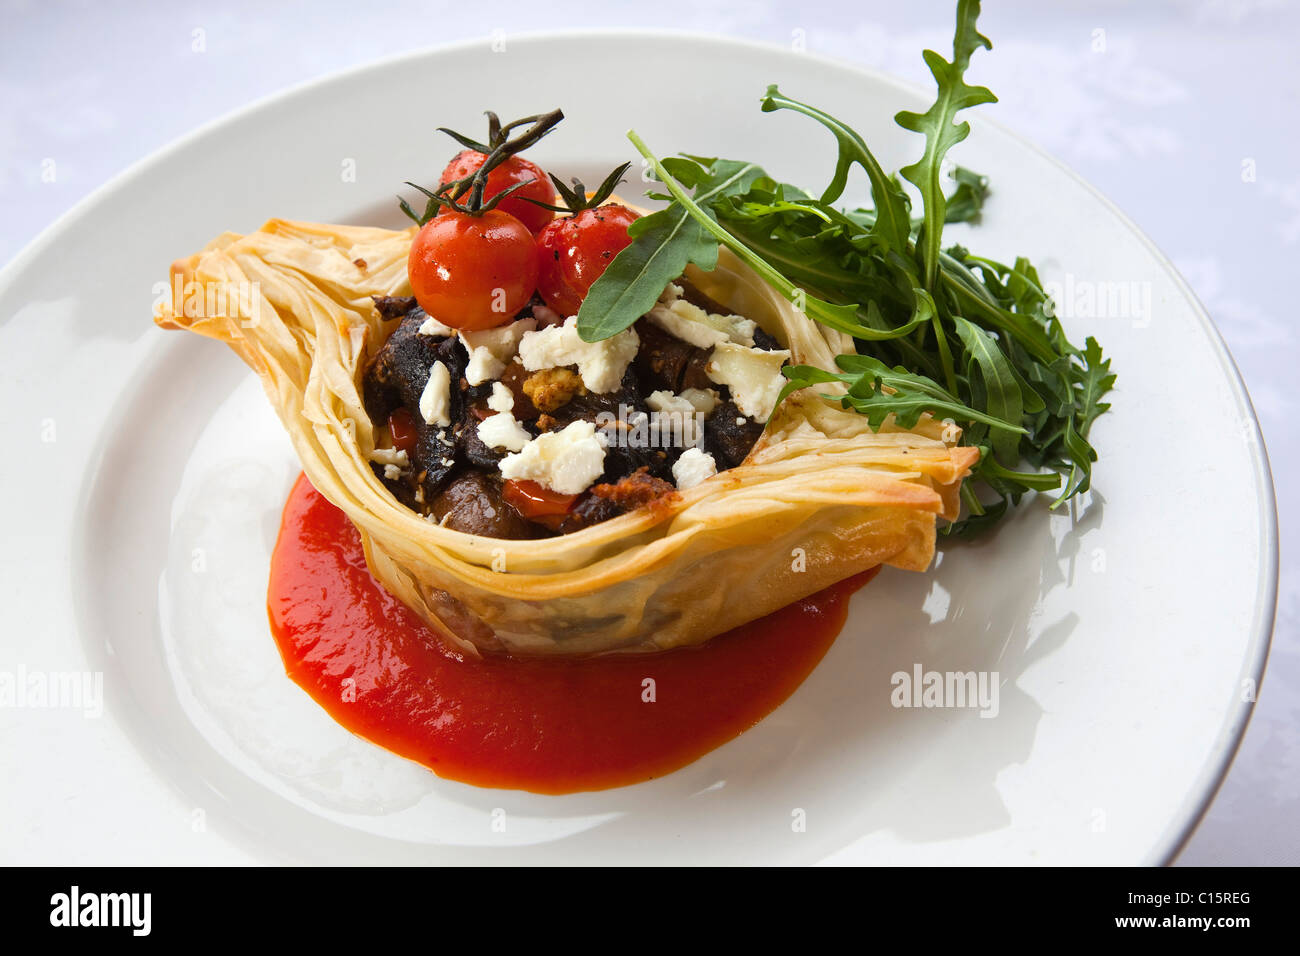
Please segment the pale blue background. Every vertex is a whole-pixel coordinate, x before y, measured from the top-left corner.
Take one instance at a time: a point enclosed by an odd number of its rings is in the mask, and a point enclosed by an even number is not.
[[[1246,380],[1263,426],[1279,491],[1284,560],[1278,626],[1260,703],[1230,777],[1180,861],[1185,864],[1296,864],[1300,855],[1300,571],[1293,560],[1300,514],[1289,494],[1300,453],[1295,422],[1297,267],[1300,244],[1300,72],[1294,50],[1300,37],[1300,6],[1285,0],[1165,0],[1161,2],[1002,2],[988,4],[981,26],[995,41],[996,55],[980,58],[970,78],[993,87],[1002,100],[988,114],[1043,145],[1110,196],[1176,262],[1222,330]],[[952,4],[944,0],[856,3],[669,0],[635,4],[548,2],[473,4],[366,2],[4,2],[0,2],[0,263],[7,260],[73,204],[138,159],[213,118],[287,86],[397,52],[492,34],[591,26],[652,26],[740,36],[785,45],[801,37],[810,51],[877,67],[920,83],[928,79],[917,52],[949,42]],[[1188,521],[1231,521],[1231,502],[1215,514],[1186,516]],[[1189,408],[1199,400],[1195,382],[1185,383]],[[46,160],[54,160],[54,182],[41,180]],[[1243,164],[1253,164],[1254,182],[1243,180]],[[202,30],[203,51],[195,52],[195,30]]]

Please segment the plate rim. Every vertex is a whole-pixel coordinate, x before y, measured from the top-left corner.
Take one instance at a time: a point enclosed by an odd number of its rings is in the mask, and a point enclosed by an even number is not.
[[[1165,866],[1174,862],[1192,837],[1224,783],[1250,723],[1266,669],[1276,622],[1280,557],[1276,489],[1262,429],[1241,372],[1217,325],[1171,260],[1136,223],[1092,183],[1032,139],[994,119],[977,114],[969,118],[973,128],[990,128],[1049,163],[1080,186],[1136,238],[1163,270],[1186,301],[1225,374],[1231,393],[1251,429],[1248,441],[1262,529],[1260,541],[1261,573],[1253,615],[1253,629],[1241,663],[1241,676],[1255,679],[1255,700],[1242,700],[1224,717],[1209,754],[1175,816],[1155,840],[1146,863]],[[257,98],[205,122],[128,165],[72,205],[32,238],[0,270],[0,296],[80,219],[117,192],[142,179],[186,147],[229,124],[324,87],[405,64],[483,46],[490,38],[478,37],[445,44],[435,44],[380,57],[314,77]],[[523,31],[507,34],[508,42],[539,44],[609,38],[681,42],[815,61],[909,95],[930,95],[923,86],[859,63],[823,53],[797,52],[779,44],[711,32],[664,28],[595,28]]]

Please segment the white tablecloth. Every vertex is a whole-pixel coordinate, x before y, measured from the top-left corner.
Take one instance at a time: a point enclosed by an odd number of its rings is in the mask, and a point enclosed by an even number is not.
[[[1043,145],[1110,196],[1176,262],[1221,329],[1243,373],[1262,423],[1280,493],[1283,568],[1277,629],[1267,676],[1251,727],[1226,784],[1181,858],[1182,864],[1300,864],[1300,568],[1294,560],[1300,514],[1287,494],[1291,465],[1300,465],[1300,432],[1289,422],[1300,356],[1290,302],[1300,242],[1300,74],[1293,51],[1300,34],[1300,5],[1286,0],[1157,0],[1139,3],[1005,0],[987,6],[981,25],[997,51],[978,60],[971,78],[990,86],[1002,99],[988,114]],[[292,84],[398,52],[479,36],[580,26],[666,27],[747,37],[858,62],[922,83],[929,79],[918,53],[926,45],[944,51],[950,40],[951,2],[858,3],[673,0],[626,5],[500,0],[479,7],[425,2],[183,3],[6,1],[0,7],[0,257],[5,262],[66,209],[132,163],[200,124]]]

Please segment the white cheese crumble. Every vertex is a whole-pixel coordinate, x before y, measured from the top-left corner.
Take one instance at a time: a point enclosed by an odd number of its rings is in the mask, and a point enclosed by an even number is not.
[[[475,331],[463,331],[458,334],[467,351],[469,358],[465,376],[469,385],[475,386],[499,377],[506,368],[506,364],[515,354],[519,347],[522,337],[536,329],[536,319],[531,317],[493,328]]]
[[[528,442],[520,452],[508,455],[500,462],[500,473],[506,479],[535,481],[547,488],[563,494],[577,494],[587,489],[603,472],[606,447],[605,437],[597,432],[594,422],[579,420],[571,423],[561,431],[544,433]]]
[[[477,432],[479,439],[490,448],[503,448],[511,452],[520,452],[532,437],[508,410],[487,417],[477,424]]]
[[[757,325],[754,321],[738,315],[709,313],[681,297],[682,291],[680,286],[670,283],[656,304],[647,315],[651,321],[675,337],[697,347],[707,349],[728,341],[748,347],[754,347],[754,335]]]
[[[728,341],[727,334],[703,324],[680,315],[670,307],[655,305],[648,314],[649,319],[671,335],[698,348],[707,349]]]
[[[450,425],[450,371],[442,361],[436,361],[431,367],[429,377],[423,390],[419,402],[419,411],[426,424],[444,427]]]
[[[656,415],[651,431],[659,442],[670,439],[670,443],[697,446],[703,442],[703,412],[684,393],[675,396],[671,391],[660,390],[651,393],[646,400],[647,405]],[[710,390],[688,390],[707,397],[712,393],[715,404],[717,395]]]
[[[666,390],[658,390],[649,394],[646,399],[646,404],[654,412],[673,412],[690,415],[696,411],[695,406],[686,398],[677,396],[673,392]]]
[[[436,337],[448,337],[456,334],[456,330],[442,323],[438,320],[430,316],[421,325],[417,330],[417,334]]]
[[[397,480],[402,476],[403,470],[395,464],[386,464],[384,467],[384,475],[387,480]]]
[[[380,464],[396,466],[402,468],[407,468],[410,464],[408,455],[405,450],[393,448],[375,448],[370,455],[370,460]]]
[[[526,371],[531,371],[575,365],[586,388],[591,392],[599,394],[617,390],[627,368],[636,356],[640,342],[635,330],[627,329],[601,341],[590,343],[583,341],[577,332],[577,317],[569,317],[562,325],[529,332],[522,337],[517,351]]]
[[[719,403],[719,395],[716,390],[708,389],[686,388],[680,393],[680,397],[691,403],[697,412],[706,415],[710,414]]]
[[[492,411],[504,413],[513,411],[514,404],[514,395],[510,388],[499,382],[494,382],[491,394],[487,401],[488,406]]]
[[[667,390],[653,391],[647,398],[647,405],[654,411],[679,411],[687,413],[696,412],[706,415],[710,414],[719,402],[718,391],[711,389],[686,388],[678,396]]]
[[[710,380],[729,388],[736,404],[745,415],[761,422],[766,422],[771,415],[786,380],[780,373],[781,366],[792,356],[789,350],[764,351],[724,342],[716,347],[705,369]]]
[[[672,474],[678,489],[683,491],[694,487],[717,473],[715,460],[711,455],[697,448],[688,448],[679,458],[672,468]]]

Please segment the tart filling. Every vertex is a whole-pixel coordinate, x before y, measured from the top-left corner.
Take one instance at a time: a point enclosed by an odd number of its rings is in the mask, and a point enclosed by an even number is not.
[[[445,527],[481,536],[514,539],[547,537],[576,531],[690,489],[743,462],[762,432],[785,381],[780,372],[792,354],[753,320],[731,313],[683,279],[669,285],[652,310],[631,328],[594,344],[580,339],[574,317],[565,319],[535,298],[507,324],[482,331],[458,332],[426,313],[412,297],[375,297],[375,307],[394,329],[366,367],[362,384],[367,414],[379,426],[371,467],[404,506]]]

